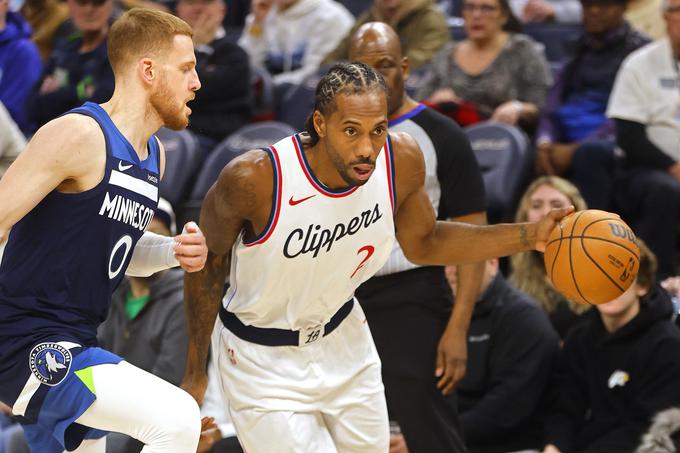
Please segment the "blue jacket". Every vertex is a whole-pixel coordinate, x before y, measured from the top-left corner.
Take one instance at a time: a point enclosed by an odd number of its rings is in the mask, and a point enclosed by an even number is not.
[[[8,12],[5,30],[0,31],[0,99],[20,129],[26,133],[30,128],[26,107],[27,97],[36,83],[40,78],[42,70],[42,63],[38,49],[30,39],[31,33],[31,28],[22,16],[15,12]]]

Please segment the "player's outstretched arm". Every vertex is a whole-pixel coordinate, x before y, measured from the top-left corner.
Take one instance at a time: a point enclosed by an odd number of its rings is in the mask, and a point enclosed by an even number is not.
[[[554,209],[538,223],[504,224],[486,226],[436,220],[436,216],[424,188],[424,160],[416,142],[406,134],[392,134],[395,163],[397,203],[395,218],[398,239],[405,254],[410,261],[423,265],[447,265],[479,262],[491,258],[509,255],[528,250],[543,250],[549,234],[561,218],[573,211],[573,207],[562,209]]]
[[[222,171],[217,181],[208,192],[203,202],[200,219],[200,226],[206,239],[208,250],[207,260],[202,270],[185,274],[185,307],[187,319],[189,340],[186,370],[181,386],[201,404],[207,384],[206,365],[210,338],[218,311],[229,266],[229,254],[241,231],[252,225],[256,228],[261,212],[270,209],[273,187],[272,167],[268,156],[262,150],[253,150],[230,162]]]
[[[104,137],[94,120],[81,115],[66,115],[50,122],[38,130],[24,150],[19,155],[0,181],[0,242],[5,239],[9,229],[39,203],[48,193],[57,188],[66,192],[77,192],[87,190],[95,186],[103,178],[106,158]]]

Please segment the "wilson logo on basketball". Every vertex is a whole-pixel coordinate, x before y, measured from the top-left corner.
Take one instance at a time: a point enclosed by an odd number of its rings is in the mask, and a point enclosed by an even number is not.
[[[615,223],[609,222],[608,224],[612,233],[616,237],[618,237],[623,239],[627,239],[635,243],[635,236],[633,232],[625,227],[619,223]]]

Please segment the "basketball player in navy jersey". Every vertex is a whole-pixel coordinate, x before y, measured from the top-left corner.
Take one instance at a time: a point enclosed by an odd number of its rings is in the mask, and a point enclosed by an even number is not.
[[[189,343],[188,363],[183,386],[200,402],[207,383],[205,368],[211,328],[214,358],[240,442],[249,453],[317,451],[322,452],[387,452],[389,440],[388,421],[379,359],[362,311],[352,296],[357,286],[377,272],[388,258],[396,235],[408,260],[425,266],[472,262],[532,249],[542,249],[555,223],[574,208],[553,210],[538,223],[480,226],[438,220],[423,186],[425,170],[422,152],[407,133],[387,133],[387,93],[383,78],[363,63],[344,63],[333,66],[317,87],[315,109],[305,132],[288,137],[266,149],[250,151],[227,165],[204,200],[200,221],[209,248],[205,269],[186,276]],[[223,282],[229,272],[230,287],[221,304]]]
[[[104,431],[119,431],[144,442],[144,453],[196,451],[202,424],[196,402],[184,391],[123,361],[120,357],[96,347],[96,329],[108,311],[112,292],[126,273],[141,277],[178,264],[189,273],[203,268],[207,252],[204,237],[195,224],[188,224],[181,234],[172,239],[144,232],[157,207],[159,181],[163,173],[164,152],[153,133],[163,125],[176,129],[186,127],[190,110],[187,105],[201,85],[197,77],[190,26],[172,15],[155,11],[131,10],[112,26],[108,39],[108,51],[116,82],[114,96],[104,105],[88,103],[43,126],[0,181],[0,239],[11,230],[0,268],[0,398],[20,420],[32,452],[105,452]]]

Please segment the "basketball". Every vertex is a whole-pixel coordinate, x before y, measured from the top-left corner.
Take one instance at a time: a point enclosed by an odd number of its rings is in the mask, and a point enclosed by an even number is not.
[[[544,255],[544,262],[548,276],[555,287],[565,296],[572,301],[585,304],[600,304],[608,302],[616,298],[629,288],[636,278],[639,266],[639,250],[632,231],[624,221],[616,214],[598,210],[585,210],[573,213],[563,218],[549,236]]]

